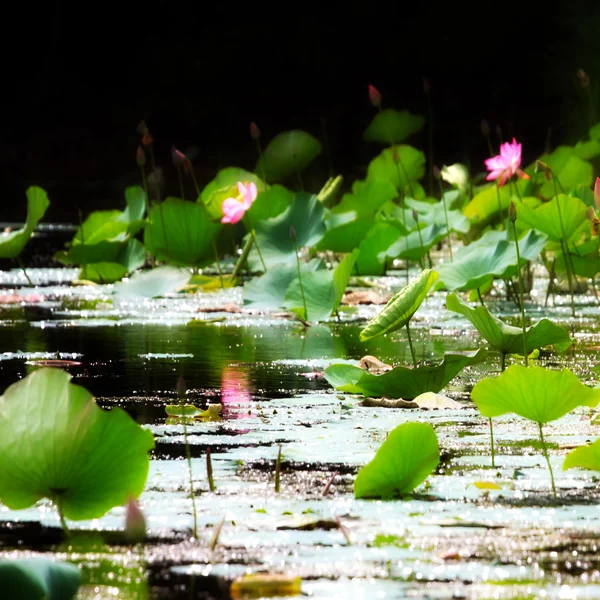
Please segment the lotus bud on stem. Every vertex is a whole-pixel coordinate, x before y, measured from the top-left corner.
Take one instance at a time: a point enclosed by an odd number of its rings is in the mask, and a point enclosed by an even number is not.
[[[527,368],[528,364],[527,340],[526,329],[526,325],[524,304],[523,295],[524,291],[523,286],[522,272],[521,268],[520,259],[519,242],[516,227],[517,211],[513,201],[511,201],[509,207],[509,219],[512,224],[516,247],[517,259],[517,269],[519,281],[519,295],[521,314],[521,318],[523,334],[523,344],[524,364]]]
[[[303,303],[304,313],[304,320],[308,321],[309,319],[304,289],[302,281],[302,277],[300,263],[300,259],[298,253],[297,240],[296,231],[293,225],[290,228],[290,237],[294,245],[295,254],[297,265],[297,269],[300,289]]]
[[[188,438],[187,422],[185,416],[183,419],[184,441],[186,453],[186,458],[188,467],[188,471],[190,490],[190,496],[192,504],[193,520],[193,537],[197,539],[198,535],[197,518],[197,512],[195,500],[195,496],[192,465],[191,454]],[[184,379],[180,376],[177,381],[176,388],[177,395],[181,404],[184,404],[187,391],[187,387]]]
[[[134,543],[141,543],[146,537],[146,521],[144,515],[136,501],[133,497],[129,497],[126,505],[125,528],[125,534],[128,540]]]
[[[596,123],[597,120],[595,111],[594,102],[592,91],[590,85],[590,79],[586,72],[581,68],[577,72],[578,77],[582,88],[587,98],[588,106],[588,118],[590,126]]]

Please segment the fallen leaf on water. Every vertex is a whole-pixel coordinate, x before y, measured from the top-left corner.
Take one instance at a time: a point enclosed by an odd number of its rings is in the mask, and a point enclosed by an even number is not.
[[[233,582],[230,589],[230,594],[233,600],[239,600],[243,598],[253,598],[283,596],[296,596],[301,594],[301,578],[283,575],[282,574],[258,573],[241,576]]]
[[[394,369],[391,365],[384,363],[375,357],[370,355],[368,355],[361,358],[358,366],[372,373],[381,373]]]
[[[472,482],[466,486],[468,487],[472,485],[473,486],[480,490],[501,490],[502,488],[501,486],[493,482],[481,481]]]
[[[53,367],[60,368],[72,366],[78,366],[82,364],[81,362],[77,361],[57,359],[33,359],[26,361],[26,364],[44,367]]]
[[[414,398],[414,402],[421,408],[426,409],[460,409],[465,407],[464,405],[449,398],[443,395],[431,392],[426,392]]]
[[[370,407],[397,408],[419,408],[419,406],[416,402],[412,401],[408,401],[401,399],[372,398],[367,398],[360,402],[361,406]]]
[[[31,294],[23,296],[18,294],[0,294],[0,304],[12,304],[31,303],[35,303],[42,302],[46,299],[43,295],[37,294]]]
[[[387,294],[383,296],[374,291],[368,290],[370,291],[355,291],[346,293],[343,297],[341,303],[347,305],[353,306],[363,304],[375,304],[377,305],[386,304],[393,294]]]
[[[223,306],[217,307],[212,307],[198,308],[196,312],[211,313],[223,312],[232,313],[243,313],[242,309],[232,302],[231,302]]]

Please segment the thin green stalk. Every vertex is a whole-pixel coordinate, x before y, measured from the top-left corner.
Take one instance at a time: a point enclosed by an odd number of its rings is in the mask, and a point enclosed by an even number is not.
[[[477,288],[477,292],[478,298],[481,304],[481,305],[485,307],[485,306],[481,293],[480,288]]]
[[[20,255],[17,258],[19,265],[23,272],[30,286],[33,287],[34,284],[28,274],[22,259]]]
[[[446,198],[443,189],[442,183],[440,178],[439,183],[441,197],[444,208],[445,220],[447,232],[447,237],[450,257],[450,261],[453,262],[453,253],[452,249],[450,229],[448,215]]]
[[[192,464],[191,453],[188,438],[188,432],[184,416],[184,421],[183,425],[184,429],[184,440],[186,452],[186,458],[188,467],[188,471],[190,490],[190,495],[192,503],[193,517],[193,537],[198,538],[197,516],[197,512],[195,498]]]
[[[505,369],[506,363],[506,354],[505,352],[501,352],[501,371],[502,373]]]
[[[550,474],[552,487],[554,498],[557,498],[557,494],[556,490],[555,481],[552,468],[550,461],[548,450],[544,437],[543,432],[542,424],[538,423],[540,438],[542,445],[543,451],[548,467]]]
[[[417,229],[419,237],[420,242],[421,250],[423,252],[423,256],[425,253],[425,249],[422,236],[421,229],[419,228],[418,219],[417,222]],[[422,269],[424,269],[423,258],[422,256],[419,260],[421,268]],[[430,263],[430,267],[431,269],[431,265]]]
[[[70,537],[70,531],[67,525],[64,515],[62,506],[62,502],[60,494],[56,494],[58,495],[54,498],[54,502],[57,508],[57,511],[59,516],[59,520],[64,533],[66,537]]]
[[[496,179],[496,189],[497,193],[498,207],[500,219],[500,223],[501,229],[504,229],[503,213],[502,208],[501,196],[500,191],[500,187]]]
[[[188,160],[189,169],[197,196],[199,200],[198,202],[202,208],[208,221],[208,229],[212,248],[216,263],[220,283],[221,289],[224,289],[224,284],[222,271],[218,251],[211,226],[212,224],[212,219],[204,202],[200,198],[201,194],[195,174],[194,168]]]
[[[243,247],[242,252],[239,257],[234,267],[232,274],[232,279],[236,279],[239,275],[247,259],[254,241],[253,237],[250,235],[247,239]]]
[[[148,190],[148,186],[147,179],[145,172],[144,166],[140,164],[140,167],[142,183],[145,195],[146,213],[147,216],[149,216],[150,210]]]
[[[210,491],[213,492],[217,489],[214,482],[212,462],[211,453],[210,448],[207,448],[206,456],[207,476]]]
[[[388,135],[392,148],[392,157],[397,168],[401,169],[409,189],[410,196],[413,198],[415,197],[407,172],[400,157],[395,149],[395,142],[388,130]],[[382,110],[381,106],[377,106],[378,110],[381,114]],[[399,176],[399,186],[401,181]]]
[[[417,362],[415,352],[412,341],[410,329],[409,324],[407,321],[406,326],[406,327],[409,345],[412,357],[414,368],[417,368]]]
[[[246,222],[246,226],[249,232],[255,246],[261,262],[263,270],[266,274],[267,268],[261,252],[260,248],[256,239],[255,233],[251,223],[250,218],[246,211],[243,218]]]
[[[495,445],[494,440],[493,425],[492,418],[489,418],[490,433],[491,447],[491,458],[492,468],[496,468],[495,459]]]
[[[513,232],[515,239],[517,258],[517,267],[519,282],[519,297],[522,321],[523,338],[524,360],[524,364],[527,368],[528,365],[526,327],[525,313],[523,297],[523,286],[522,271],[520,263],[520,254],[515,221],[511,220],[513,227]]]
[[[275,481],[275,491],[278,495],[280,492],[281,468],[281,462],[282,448],[280,443],[276,462]]]
[[[309,318],[307,308],[306,300],[302,280],[300,263],[300,259],[298,255],[298,251],[295,233],[292,237],[293,245],[294,243],[295,254],[297,265],[297,269],[300,289],[303,303],[304,311],[304,318],[307,322]]]

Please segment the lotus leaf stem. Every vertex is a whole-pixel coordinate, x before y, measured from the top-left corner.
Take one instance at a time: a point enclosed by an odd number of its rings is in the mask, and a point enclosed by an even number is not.
[[[246,212],[243,218],[245,221],[246,226],[252,238],[261,262],[263,270],[266,274],[267,268],[264,260],[259,246],[256,238],[254,229],[251,222],[248,212]]]
[[[501,197],[500,190],[500,185],[499,187],[497,180],[496,182],[496,186],[498,203],[498,207],[500,218],[500,223],[501,229],[504,229],[503,216]]]
[[[555,481],[551,464],[548,451],[547,445],[544,438],[543,431],[542,423],[538,423],[540,438],[542,445],[543,452],[547,463],[550,475],[553,493],[555,499],[557,498],[557,494],[556,490]]]
[[[520,261],[520,254],[516,228],[516,222],[512,221],[514,235],[515,239],[517,258],[517,269],[519,281],[519,298],[521,314],[521,319],[523,335],[524,364],[526,368],[528,365],[527,341],[525,313],[523,295],[523,284],[522,271]]]
[[[236,279],[239,275],[246,261],[254,241],[253,237],[250,235],[245,242],[241,253],[234,267],[232,274],[232,279]]]
[[[276,462],[275,479],[275,492],[280,493],[281,466],[281,462],[282,450],[281,443],[279,446],[277,458]]]
[[[60,493],[55,496],[54,501],[57,507],[57,509],[61,526],[64,532],[66,537],[70,537],[70,531],[67,525],[63,510],[62,503],[62,498]]]
[[[306,299],[303,286],[301,273],[300,260],[298,255],[298,251],[296,238],[295,234],[292,238],[294,246],[296,260],[297,264],[297,268],[299,283],[302,299],[304,310],[304,318],[307,322],[309,319],[307,308]]]
[[[446,198],[443,189],[441,178],[439,182],[442,203],[443,201],[445,219],[447,235],[448,245],[450,257],[450,262],[453,263],[453,254],[451,240],[451,236],[448,215]]]
[[[210,448],[207,448],[206,457],[207,476],[209,485],[210,492],[215,492],[216,488],[214,481],[213,472],[212,461]]]
[[[22,259],[19,255],[18,260],[19,265],[23,272],[26,279],[31,287],[34,285],[31,279],[28,274]]]
[[[406,326],[406,327],[409,345],[412,357],[414,368],[417,368],[417,362],[415,352],[412,341],[410,329],[409,324],[407,321]]]
[[[492,468],[496,468],[495,459],[495,449],[494,438],[493,425],[492,418],[489,418],[490,433],[491,449],[491,460]]]

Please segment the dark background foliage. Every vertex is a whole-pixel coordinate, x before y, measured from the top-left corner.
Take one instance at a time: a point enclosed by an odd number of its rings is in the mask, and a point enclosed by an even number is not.
[[[586,135],[590,115],[576,71],[581,67],[589,74],[594,95],[600,88],[600,11],[596,2],[583,0],[557,3],[455,3],[354,2],[316,6],[285,3],[273,7],[239,5],[177,2],[102,4],[71,4],[64,2],[20,7],[24,16],[5,23],[9,46],[4,53],[4,123],[0,133],[3,202],[0,220],[18,220],[24,217],[23,190],[32,183],[46,187],[53,203],[45,220],[77,220],[77,211],[121,206],[124,186],[139,182],[135,158],[138,121],[145,119],[155,137],[157,162],[163,165],[167,191],[178,192],[169,154],[172,143],[192,156],[201,183],[207,182],[221,166],[236,165],[253,168],[256,157],[247,126],[254,119],[262,130],[264,143],[284,129],[304,128],[323,140],[325,128],[331,149],[331,160],[325,153],[311,171],[308,183],[316,189],[331,169],[352,178],[360,176],[377,148],[361,141],[361,133],[375,112],[366,95],[369,82],[380,88],[385,106],[426,114],[423,76],[430,81],[434,115],[435,160],[439,165],[463,161],[475,172],[482,170],[488,147],[479,130],[482,117],[488,119],[497,146],[496,126],[500,127],[504,138],[515,135],[524,145],[524,162],[532,161],[546,146],[572,142]],[[411,142],[425,150],[428,136],[426,130]]]

